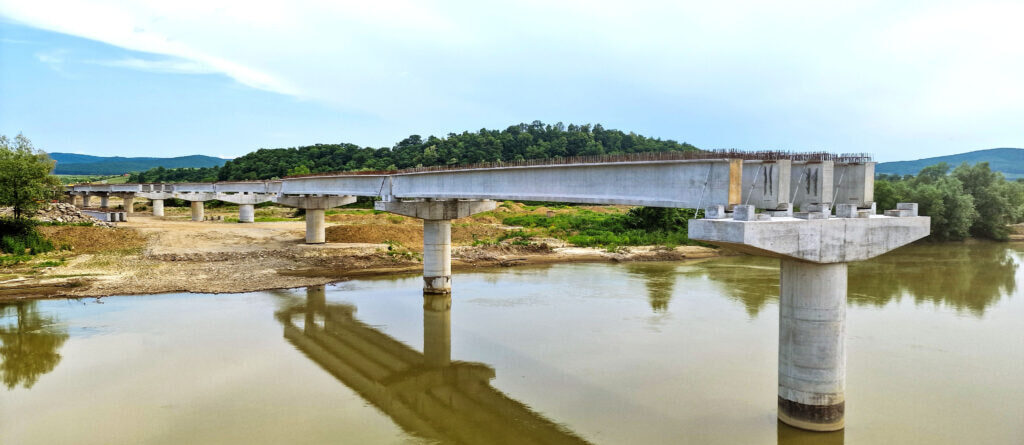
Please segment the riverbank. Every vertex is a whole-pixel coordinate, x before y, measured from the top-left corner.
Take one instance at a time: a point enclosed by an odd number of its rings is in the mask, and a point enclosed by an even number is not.
[[[329,216],[328,245],[304,245],[304,222],[283,215],[262,217],[269,222],[246,224],[230,223],[230,212],[220,216],[215,208],[207,214],[222,221],[193,222],[186,219],[184,210],[169,209],[167,218],[137,215],[115,228],[70,226],[41,227],[44,236],[71,247],[70,251],[47,253],[30,262],[0,269],[0,300],[28,298],[81,297],[178,292],[231,293],[327,284],[358,276],[391,273],[417,273],[421,270],[418,220],[365,211],[340,212]],[[683,260],[718,256],[719,250],[697,246],[661,247],[620,247],[612,249],[574,247],[554,238],[526,237],[518,230],[484,218],[477,220],[456,221],[453,225],[453,270],[567,262]]]

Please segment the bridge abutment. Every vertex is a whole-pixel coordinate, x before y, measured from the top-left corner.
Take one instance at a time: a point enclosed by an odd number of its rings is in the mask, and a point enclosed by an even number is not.
[[[423,270],[424,294],[447,294],[451,292],[451,220],[466,217],[476,213],[492,210],[496,207],[496,202],[488,200],[421,200],[417,201],[379,201],[375,203],[375,209],[410,217],[424,219]]]
[[[778,419],[797,428],[815,431],[836,431],[844,428],[845,422],[847,263],[874,257],[929,235],[931,218],[917,216],[916,204],[899,204],[900,211],[887,216],[874,215],[874,210],[858,210],[856,205],[840,204],[837,216],[832,216],[827,205],[816,211],[778,217],[755,212],[754,206],[735,206],[731,219],[721,205],[706,210],[707,218],[689,221],[690,239],[702,240],[750,254],[780,258],[779,348],[778,355]]]

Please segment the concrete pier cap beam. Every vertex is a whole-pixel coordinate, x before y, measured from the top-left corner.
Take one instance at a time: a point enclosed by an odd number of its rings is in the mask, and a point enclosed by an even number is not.
[[[487,200],[418,200],[414,201],[379,201],[375,203],[375,209],[401,215],[424,219],[423,278],[424,282],[423,293],[428,294],[447,294],[451,292],[451,220],[470,216],[476,213],[493,210],[497,205],[495,201]]]
[[[833,431],[843,429],[845,412],[847,263],[872,258],[927,236],[930,231],[930,218],[917,216],[916,205],[900,203],[897,210],[889,212],[890,216],[873,215],[873,210],[860,210],[857,204],[838,204],[836,218],[822,211],[817,218],[769,217],[753,217],[753,207],[736,206],[733,218],[726,218],[720,206],[708,210],[709,219],[689,221],[689,237],[755,255],[780,258],[779,348],[778,369],[778,417],[780,421],[798,428],[814,431]]]

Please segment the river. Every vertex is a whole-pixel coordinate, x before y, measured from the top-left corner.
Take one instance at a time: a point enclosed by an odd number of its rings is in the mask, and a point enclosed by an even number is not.
[[[456,443],[747,444],[801,443],[1024,444],[1024,285],[1024,245],[979,243],[910,246],[850,268],[847,343],[846,430],[834,433],[806,433],[776,422],[778,307],[778,261],[764,258],[731,257],[683,263],[575,264],[497,269],[455,274],[450,312],[439,299],[424,304],[418,274],[362,279],[317,288],[223,295],[175,294],[13,302],[0,305],[0,443],[26,444],[337,443],[370,444]]]

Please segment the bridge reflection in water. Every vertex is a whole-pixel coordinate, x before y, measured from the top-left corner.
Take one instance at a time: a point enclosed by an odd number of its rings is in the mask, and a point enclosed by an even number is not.
[[[451,342],[450,295],[424,295],[423,319],[424,333],[423,353],[419,352],[354,317],[356,309],[352,304],[327,304],[324,285],[307,288],[306,303],[289,305],[275,314],[284,327],[284,337],[298,349],[340,381],[394,420],[400,427],[417,436],[446,443],[487,444],[583,444],[589,443],[572,432],[490,386],[489,381],[495,377],[495,370],[486,364],[451,360]]]

